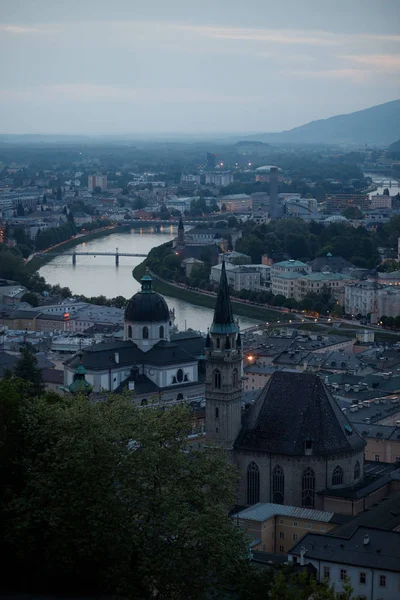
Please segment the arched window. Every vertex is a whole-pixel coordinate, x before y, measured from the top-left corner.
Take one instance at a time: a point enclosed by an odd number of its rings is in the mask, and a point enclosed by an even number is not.
[[[214,381],[214,388],[216,389],[220,389],[221,387],[221,374],[219,370],[215,370],[214,373],[213,377]]]
[[[251,462],[248,467],[247,472],[247,504],[251,505],[255,504],[259,502],[260,492],[260,475],[258,466],[255,462]]]
[[[217,406],[215,409],[215,418],[218,419],[219,417],[219,409]]]
[[[182,393],[178,393],[177,397],[177,401],[183,400],[183,395]]]
[[[219,349],[220,347],[220,339],[218,336],[216,339],[216,348]]]
[[[302,506],[308,508],[314,508],[315,504],[315,474],[313,470],[309,467],[303,471],[302,482]]]
[[[144,406],[148,404],[148,402],[146,398],[145,398],[141,400],[141,406]]]
[[[273,470],[272,477],[272,502],[278,504],[284,504],[284,472],[282,468],[278,465],[276,465]]]
[[[332,475],[332,484],[333,486],[340,485],[343,483],[343,470],[338,464],[334,469]]]
[[[162,340],[164,337],[164,327],[162,324],[159,328],[159,336]]]
[[[182,369],[178,369],[176,377],[177,377],[177,380],[179,383],[183,381],[184,375],[184,374]]]
[[[132,337],[132,327],[130,324],[128,327],[128,338],[131,339]]]
[[[147,326],[144,326],[142,330],[142,335],[143,339],[148,339],[149,337],[149,330]]]
[[[238,373],[237,369],[234,369],[233,372],[233,387],[237,387],[238,383]]]
[[[355,480],[359,479],[360,475],[360,465],[359,461],[357,461],[354,468],[354,480]]]

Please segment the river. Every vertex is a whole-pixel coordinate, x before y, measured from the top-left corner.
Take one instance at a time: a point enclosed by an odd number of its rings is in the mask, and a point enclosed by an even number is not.
[[[376,173],[371,173],[365,172],[364,175],[366,177],[370,177],[377,188],[375,191],[370,193],[369,196],[373,196],[377,194],[382,195],[385,188],[388,188],[390,196],[396,196],[400,191],[400,182],[396,178]]]
[[[73,293],[88,296],[96,296],[103,295],[109,298],[120,295],[129,298],[141,289],[140,283],[135,280],[132,275],[132,269],[144,260],[139,257],[120,257],[119,267],[115,267],[115,258],[111,256],[76,256],[76,266],[72,266],[72,256],[59,256],[44,265],[39,272],[46,280],[51,285],[59,284],[70,288]],[[133,230],[129,233],[119,233],[81,243],[75,247],[76,251],[85,251],[114,252],[118,248],[119,252],[136,253],[147,253],[154,247],[167,242],[177,236],[171,228],[166,228],[161,233],[154,233],[149,230]],[[188,328],[205,331],[212,321],[213,311],[208,308],[194,305],[179,299],[165,296],[168,306],[175,309],[176,324],[181,331]],[[254,325],[256,321],[239,316],[242,329]]]

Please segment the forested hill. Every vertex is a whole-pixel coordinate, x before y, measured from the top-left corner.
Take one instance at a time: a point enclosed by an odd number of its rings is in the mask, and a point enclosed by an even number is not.
[[[400,138],[399,140],[391,144],[388,149],[388,156],[391,157],[389,158],[400,159]]]
[[[352,144],[362,146],[366,144],[386,146],[400,139],[400,100],[396,100],[349,114],[339,115],[326,119],[317,120],[290,130],[277,133],[254,134],[246,139],[272,143]]]

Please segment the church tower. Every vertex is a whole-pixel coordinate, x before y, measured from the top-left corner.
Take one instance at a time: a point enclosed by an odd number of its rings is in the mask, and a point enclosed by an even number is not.
[[[184,245],[184,227],[182,217],[182,215],[179,220],[178,227],[177,245],[180,247],[183,247]]]
[[[225,261],[222,264],[219,288],[212,326],[207,336],[206,345],[206,381],[205,386],[206,408],[206,429],[207,441],[218,444],[227,450],[231,450],[241,428],[242,378],[242,350],[241,339],[238,327],[234,321],[225,267]]]

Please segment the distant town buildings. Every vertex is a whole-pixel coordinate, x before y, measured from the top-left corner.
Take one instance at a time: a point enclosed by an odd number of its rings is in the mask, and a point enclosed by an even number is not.
[[[186,175],[181,175],[180,184],[182,188],[190,190],[193,189],[197,188],[200,184],[200,179],[201,181],[200,175],[193,175],[190,174]]]
[[[327,210],[329,212],[341,211],[349,207],[357,207],[362,210],[368,210],[370,206],[370,202],[368,194],[361,194],[355,193],[353,194],[327,194],[325,200],[326,200]]]
[[[367,280],[354,283],[347,283],[345,286],[344,304],[345,312],[352,315],[360,314],[365,317],[369,314],[373,314],[375,318],[379,318],[384,315],[388,317],[395,317],[399,315],[400,311],[400,288],[383,285],[378,284],[376,280]]]
[[[211,172],[205,172],[205,185],[214,185],[218,187],[225,187],[234,182],[234,177],[232,173],[228,172],[213,171]]]
[[[90,175],[88,178],[88,191],[92,191],[96,188],[100,188],[103,192],[107,190],[107,176],[105,175]]]
[[[253,205],[253,201],[252,197],[246,194],[233,194],[224,196],[220,199],[221,205],[226,207],[226,211],[232,213],[236,213],[238,214],[251,212]]]

